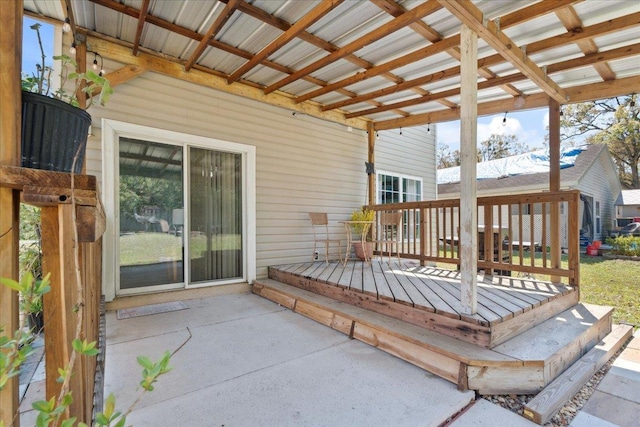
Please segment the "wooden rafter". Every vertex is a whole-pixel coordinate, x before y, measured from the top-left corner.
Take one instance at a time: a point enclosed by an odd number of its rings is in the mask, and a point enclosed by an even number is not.
[[[278,93],[265,96],[260,88],[250,86],[228,85],[226,81],[226,76],[218,75],[196,64],[190,72],[186,72],[179,61],[170,61],[166,58],[151,54],[141,50],[138,56],[131,55],[130,47],[115,43],[102,38],[88,36],[91,46],[105,57],[114,61],[138,66],[151,71],[186,81],[266,103],[330,121],[361,129],[367,129],[367,121],[360,119],[348,120],[344,119],[344,115],[337,112],[322,112],[317,104],[313,103],[295,104],[292,98]]]
[[[189,71],[200,57],[210,42],[230,18],[235,11],[239,2],[243,0],[229,0],[227,4],[211,26],[189,59],[185,62],[185,70]]]
[[[429,57],[435,55],[448,48],[459,44],[460,39],[459,34],[440,41],[391,61],[371,68],[365,71],[333,83],[321,88],[295,98],[297,103],[305,101],[329,92],[379,75],[386,72]]]
[[[148,11],[150,0],[143,0],[143,2],[140,9],[140,13],[138,17],[138,20],[135,37],[134,39],[132,52],[134,56],[137,55],[142,33],[144,27],[145,21]]]
[[[516,44],[499,29],[495,22],[491,21],[487,21],[485,26],[483,22],[484,17],[482,12],[468,0],[438,0],[446,9],[454,15],[463,23],[468,26],[473,30],[506,59],[522,72],[540,88],[553,98],[562,104],[569,100],[565,91],[552,80],[548,78],[545,72],[536,65],[527,55],[524,51],[518,48]]]
[[[388,23],[374,30],[341,48],[327,56],[307,66],[293,74],[269,86],[265,90],[266,95],[309,74],[366,46],[416,21],[440,8],[434,0],[429,0]]]
[[[229,76],[228,83],[230,84],[236,81],[243,75],[260,63],[264,59],[285,45],[332,10],[345,0],[322,0],[324,1],[299,20],[286,31],[255,55],[247,62]]]
[[[580,31],[584,25],[572,6],[556,11],[556,14],[565,27],[569,31]],[[593,66],[599,74],[605,81],[615,79],[615,74],[611,68],[607,63],[599,62]],[[585,55],[596,53],[599,51],[598,47],[594,41],[590,38],[578,41],[577,44]]]
[[[199,42],[205,37],[201,34],[177,25],[148,13],[145,21],[156,26]],[[140,15],[140,10],[111,0],[88,0],[94,3],[135,18]],[[209,41],[209,46],[249,60],[254,56],[248,52],[213,39]],[[244,12],[248,11],[258,19],[265,20],[269,17],[274,18],[254,6],[242,2],[237,9]],[[295,71],[283,65],[264,59],[260,64],[286,74],[291,74]],[[327,47],[332,51],[337,49],[321,39],[308,33],[304,32],[299,37],[310,42]],[[207,68],[194,64],[193,68],[208,73],[228,78],[228,76]],[[369,63],[351,54],[349,59],[353,62],[367,68],[373,67]],[[305,76],[304,80],[320,86],[326,86],[326,82],[312,76]],[[290,28],[289,24],[277,19],[272,19],[265,23],[272,25],[277,22],[279,29]],[[352,98],[358,95],[354,93],[340,88],[339,93]],[[395,114],[405,117],[410,114],[396,109]],[[257,87],[263,87],[248,81],[242,81],[242,83]],[[382,105],[379,101],[369,100],[370,104],[376,106]],[[391,81],[400,81],[400,78],[387,76]],[[96,37],[105,37],[96,33]],[[180,62],[176,58],[174,62]]]
[[[572,103],[577,103],[609,98],[626,95],[635,91],[640,87],[640,75],[616,80],[568,88],[567,91]],[[547,94],[543,92],[531,95],[525,95],[517,99],[512,98],[478,104],[478,116],[500,113],[506,111],[518,111],[548,107],[549,98]],[[427,113],[416,114],[409,117],[379,121],[375,122],[375,130],[384,130],[423,125],[430,123],[436,123],[455,120],[459,119],[459,109],[449,109]]]
[[[63,8],[64,8],[65,12],[65,17],[69,19],[69,23],[71,28],[71,33],[75,38],[76,30],[75,18],[74,16],[72,7],[71,2],[71,0],[61,0]]]
[[[598,52],[582,57],[548,65],[547,73],[550,74],[591,65],[594,67],[607,61],[633,56],[640,55],[640,44],[636,44],[604,52]],[[456,88],[420,97],[355,112],[353,113],[345,114],[345,118],[354,118],[410,106],[422,104],[445,97],[456,96],[460,94],[460,88]],[[493,79],[480,82],[477,85],[478,90],[486,89],[525,80],[527,77],[522,73],[515,73],[510,75],[499,77]]]
[[[574,31],[537,41],[527,45],[527,51],[531,54],[540,52],[595,37],[601,36],[633,26],[637,26],[640,22],[640,14],[635,14],[628,16],[597,24]],[[460,67],[456,66],[428,75],[406,81],[397,85],[362,94],[356,97],[323,106],[324,111],[339,108],[409,89],[414,86],[423,85],[460,75]],[[478,68],[487,68],[504,62],[504,58],[499,54],[495,54],[478,61]]]
[[[195,40],[201,48],[212,47],[244,59],[241,66],[230,74],[200,64],[191,55],[191,69],[230,82],[238,81],[240,90],[249,88],[253,98],[276,105],[290,105],[291,101],[305,109],[340,117],[342,122],[386,112],[398,115],[399,119],[378,121],[380,128],[396,123],[405,126],[438,121],[457,115],[459,106],[451,100],[460,95],[455,85],[434,93],[429,86],[443,79],[454,79],[460,75],[460,66],[453,66],[451,59],[441,63],[447,68],[433,70],[426,60],[422,69],[408,66],[424,59],[429,48],[413,49],[413,57],[406,46],[395,58],[392,53],[356,56],[359,42],[364,46],[380,38],[382,30],[404,19],[398,29],[410,29],[430,43],[435,44],[451,39],[451,27],[444,37],[431,26],[430,18],[406,18],[421,8],[441,10],[446,4],[448,13],[456,16],[489,42],[494,51],[478,61],[478,90],[500,88],[512,97],[500,100],[501,104],[487,103],[479,109],[499,105],[503,106],[526,100],[527,109],[531,107],[538,89],[522,94],[519,81],[529,80],[548,93],[556,93],[556,101],[575,102],[562,97],[570,92],[565,82],[561,87],[548,77],[554,73],[582,66],[594,67],[602,79],[613,83],[605,90],[624,94],[625,80],[618,80],[607,62],[637,54],[637,46],[633,44],[629,27],[640,25],[640,12],[619,12],[611,19],[603,18],[597,23],[583,28],[583,12],[578,0],[542,0],[510,4],[506,14],[499,11],[486,18],[473,1],[429,0],[408,11],[396,0],[368,0],[383,12],[366,9],[375,22],[388,22],[379,27],[355,20],[353,41],[344,46],[333,44],[327,37],[337,40],[343,33],[329,35],[330,26],[320,25],[322,33],[312,34],[307,29],[312,21],[322,24],[326,15],[314,17],[315,10],[290,23],[281,17],[280,11],[269,12],[258,4],[241,1],[219,0],[227,9],[235,5],[236,12],[256,19],[284,33],[256,54],[218,40],[212,35],[207,42],[207,35],[169,21],[171,17],[152,16],[147,1],[141,2],[140,10],[114,0],[83,0],[104,6],[137,20],[137,37],[129,40],[112,40],[120,45],[179,64],[186,64],[185,60],[150,50],[141,41],[141,31],[147,23],[168,32]],[[322,59],[311,64],[315,71],[297,69],[294,63],[276,62],[268,59],[273,52],[286,49],[294,37],[327,52]],[[508,28],[518,26],[514,34],[523,34],[527,21],[546,17],[561,21],[566,31],[542,41],[533,34],[519,48],[501,32]],[[295,93],[276,92],[265,96],[273,86],[272,80],[265,83],[242,78],[249,70],[258,66],[268,67],[286,76],[287,81],[303,80],[315,86]],[[317,77],[337,59],[344,59],[362,70],[327,82]],[[552,49],[570,44],[578,45],[585,56],[568,60],[566,55],[553,59],[561,51]],[[605,43],[602,36],[625,30],[626,43],[611,50],[612,42]],[[439,50],[457,60],[461,57],[458,45],[442,43]],[[431,102],[431,114],[410,113],[403,109]],[[386,96],[407,91],[401,102],[381,102]],[[534,64],[530,55],[547,50],[542,63]],[[339,110],[362,102],[370,105],[347,111]],[[112,75],[123,77],[132,70],[125,68]],[[309,84],[288,86],[292,92]],[[392,82],[386,87],[379,85],[381,78]],[[503,64],[505,60],[518,66],[516,70]],[[253,97],[254,90],[262,90],[263,96]],[[325,105],[313,101],[321,97],[327,100]],[[326,1],[317,4],[335,4],[340,0]],[[318,54],[317,50],[307,50],[305,54]],[[368,79],[376,80],[366,84],[359,84]],[[209,86],[217,88],[219,79]],[[270,74],[255,73],[256,78]],[[358,10],[350,3],[348,10]],[[65,5],[71,0],[59,0]],[[366,91],[372,86],[380,89]],[[547,101],[539,107],[549,106]],[[109,41],[109,36],[99,35]],[[281,76],[275,84],[284,80]]]

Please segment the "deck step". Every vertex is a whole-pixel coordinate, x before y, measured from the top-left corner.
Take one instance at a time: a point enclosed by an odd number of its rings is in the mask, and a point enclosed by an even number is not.
[[[597,345],[560,375],[525,406],[524,413],[525,417],[539,424],[543,424],[550,420],[557,411],[580,390],[589,378],[596,372],[626,343],[633,333],[633,327],[628,325],[615,325],[611,332]]]
[[[588,351],[611,331],[611,308],[584,304],[579,304],[562,312],[492,349],[471,343],[373,311],[271,279],[256,280],[253,286],[253,292],[338,331],[385,351],[454,383],[461,389],[473,389],[482,394],[530,394],[537,393],[550,383],[558,375]]]
[[[469,366],[468,371],[469,387],[483,394],[519,393],[526,394],[536,393],[541,390],[611,332],[612,307],[580,303],[544,321],[492,349],[492,350],[507,356],[520,360],[529,365],[536,365],[538,369],[532,370],[488,367],[488,368]]]
[[[460,374],[466,370],[466,366],[472,364],[480,365],[521,366],[522,361],[464,341],[445,335],[387,316],[345,303],[270,279],[256,280],[253,286],[254,293],[278,303],[296,312],[391,354],[435,374],[456,384],[461,388],[466,388],[466,378],[461,379]]]

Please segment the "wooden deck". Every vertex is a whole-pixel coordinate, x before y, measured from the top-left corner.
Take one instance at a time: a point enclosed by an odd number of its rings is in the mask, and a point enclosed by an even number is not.
[[[471,315],[465,313],[460,302],[460,272],[421,266],[416,261],[393,260],[389,263],[385,260],[375,259],[369,264],[357,261],[344,264],[337,262],[319,262],[273,266],[269,268],[269,278],[380,313],[488,348],[494,347],[578,303],[579,295],[578,288],[525,278],[487,276],[478,281],[478,313]]]
[[[564,371],[573,373],[574,364],[598,370],[601,365],[591,362],[594,356],[582,363],[582,355],[590,356],[595,349],[597,359],[606,361],[630,336],[632,328],[628,326],[616,326],[612,331],[611,318],[612,308],[581,304],[574,305],[560,313],[546,317],[539,312],[534,322],[538,324],[490,349],[436,331],[437,327],[424,327],[379,313],[391,310],[396,317],[410,317],[411,310],[419,310],[423,318],[438,318],[438,313],[414,307],[410,304],[374,298],[360,291],[361,300],[353,298],[350,290],[335,284],[323,283],[282,271],[287,268],[303,272],[314,267],[308,263],[306,269],[301,265],[275,268],[271,271],[298,283],[294,286],[271,279],[256,280],[251,288],[253,292],[295,312],[393,355],[454,383],[461,389],[472,389],[482,394],[532,394],[552,386]],[[330,275],[342,269],[351,272],[358,267],[322,266],[318,264],[313,271],[320,269]],[[552,404],[568,387],[555,388],[548,393],[553,396]],[[513,318],[521,318],[528,313],[536,313],[536,307]],[[543,405],[535,411],[542,413],[550,410]],[[401,265],[403,269],[420,268],[412,265]],[[378,267],[361,265],[362,271]],[[392,310],[393,305],[410,310]],[[506,319],[497,325],[504,325],[512,319]],[[553,306],[552,301],[540,306]],[[526,289],[525,294],[537,292]],[[320,293],[333,294],[331,298]]]

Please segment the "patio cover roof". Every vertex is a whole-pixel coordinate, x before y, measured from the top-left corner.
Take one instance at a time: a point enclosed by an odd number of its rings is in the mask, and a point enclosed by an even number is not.
[[[381,0],[359,1],[328,0],[300,1],[276,0],[165,1],[149,0],[63,0],[56,2],[41,0],[23,0],[26,15],[51,18],[61,22],[69,16],[77,43],[86,40],[90,49],[126,67],[108,72],[115,86],[147,70],[162,73],[362,129],[371,121],[377,130],[441,122],[460,118],[460,29],[463,22],[478,34],[478,115],[546,107],[550,96],[561,104],[632,94],[640,89],[640,2],[633,0],[555,0],[533,1],[450,0],[406,1]]]

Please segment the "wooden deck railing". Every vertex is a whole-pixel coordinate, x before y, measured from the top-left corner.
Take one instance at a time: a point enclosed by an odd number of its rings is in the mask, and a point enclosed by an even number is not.
[[[579,190],[484,197],[478,198],[478,267],[490,273],[494,271],[504,275],[514,272],[548,275],[556,282],[561,277],[566,277],[571,285],[579,285]],[[458,243],[460,239],[460,199],[441,200],[375,205],[366,207],[377,212],[401,211],[403,215],[403,228],[401,232],[401,257],[419,259],[423,265],[428,262],[460,264]],[[561,253],[567,254],[566,267],[560,263]]]
[[[77,175],[71,180],[71,174],[15,167],[0,166],[0,186],[20,191],[22,202],[41,207],[41,222],[43,263],[43,271],[51,274],[51,291],[44,295],[43,301],[45,330],[46,400],[58,395],[62,385],[57,382],[59,375],[58,369],[67,367],[78,325],[80,322],[80,338],[89,341],[99,341],[101,306],[101,236],[104,231],[105,219],[94,176]],[[69,389],[74,399],[69,408],[69,413],[83,423],[92,424],[94,405],[102,409],[100,385],[102,371],[101,358],[82,356],[77,359],[73,369]],[[6,389],[2,393],[14,391]],[[94,398],[95,393],[98,397],[98,402]]]

